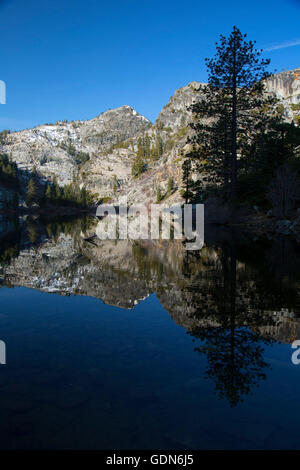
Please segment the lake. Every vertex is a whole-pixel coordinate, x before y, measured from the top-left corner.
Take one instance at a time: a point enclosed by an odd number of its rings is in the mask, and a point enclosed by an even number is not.
[[[300,366],[292,362],[292,342],[300,338],[300,246],[288,237],[257,238],[253,235],[214,227],[206,227],[204,248],[200,251],[187,252],[181,241],[102,241],[94,238],[94,220],[90,218],[50,220],[39,218],[2,219],[0,239],[0,338],[6,345],[6,364],[0,365],[0,448],[5,449],[295,449],[300,448],[298,433],[300,414],[299,392]]]

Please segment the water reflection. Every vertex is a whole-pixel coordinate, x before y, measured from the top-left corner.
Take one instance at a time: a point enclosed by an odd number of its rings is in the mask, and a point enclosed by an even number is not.
[[[54,220],[40,218],[13,220],[1,220],[0,275],[2,285],[10,286],[17,285],[65,295],[84,295],[101,299],[107,304],[131,309],[154,292],[162,305],[169,313],[174,322],[185,328],[186,332],[194,338],[194,352],[206,358],[206,377],[214,383],[216,394],[234,407],[257,388],[266,377],[270,367],[264,356],[265,347],[277,341],[287,343],[300,336],[299,308],[300,254],[298,245],[288,238],[275,237],[270,239],[253,240],[251,236],[219,230],[214,227],[208,228],[205,238],[206,246],[199,252],[187,252],[180,241],[102,241],[94,238],[95,220],[88,217]]]
[[[209,297],[214,300],[211,308],[205,310],[205,318],[199,310],[199,326],[193,327],[189,333],[201,341],[200,345],[195,347],[195,351],[206,355],[208,364],[206,371],[207,376],[214,380],[217,392],[221,398],[226,398],[231,406],[236,406],[242,400],[244,395],[248,395],[254,386],[258,385],[260,381],[266,378],[266,369],[270,366],[264,359],[264,345],[271,344],[273,340],[269,335],[262,336],[259,330],[264,324],[265,320],[263,311],[257,303],[257,299],[250,294],[249,279],[242,275],[237,277],[237,262],[235,248],[231,245],[223,244],[219,257],[220,263],[215,266],[214,281],[209,288]],[[275,322],[272,317],[268,319],[268,323],[274,326]]]

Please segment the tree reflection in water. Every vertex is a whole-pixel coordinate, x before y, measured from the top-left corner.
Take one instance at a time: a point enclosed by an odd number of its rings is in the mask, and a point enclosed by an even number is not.
[[[272,311],[288,305],[296,313],[298,296],[297,281],[299,277],[299,260],[290,240],[276,237],[265,251],[265,257],[256,258],[256,270],[247,264],[237,275],[237,254],[236,246],[231,239],[221,244],[221,263],[215,265],[207,277],[207,298],[213,299],[211,303],[211,309],[198,308],[197,315],[200,324],[189,330],[189,334],[200,341],[200,345],[195,346],[195,351],[205,355],[207,360],[206,376],[215,381],[215,389],[219,396],[228,400],[230,406],[234,407],[259,384],[262,380],[266,379],[266,372],[270,366],[264,359],[265,346],[273,344],[274,340],[269,334],[270,328],[276,326],[277,318]],[[198,280],[203,287],[203,277],[200,272]],[[192,292],[197,292],[194,280]],[[185,262],[189,265],[189,254]],[[216,282],[210,282],[213,276]],[[287,299],[293,299],[292,305]],[[249,246],[248,259],[250,250],[254,248]],[[253,258],[257,255],[254,249]],[[190,271],[186,266],[185,271]]]
[[[191,335],[200,340],[202,344],[195,347],[195,351],[206,355],[208,365],[206,371],[207,376],[214,380],[216,390],[221,398],[226,398],[231,406],[235,406],[242,400],[244,395],[248,395],[253,387],[258,385],[260,381],[266,378],[266,370],[269,366],[263,357],[264,353],[264,345],[272,343],[272,338],[262,337],[257,328],[262,324],[262,312],[242,303],[237,303],[237,295],[236,256],[231,246],[229,255],[226,245],[223,249],[222,266],[219,275],[223,277],[223,285],[213,287],[219,290],[218,294],[210,293],[214,298],[219,300],[217,307],[218,315],[214,317],[219,322],[217,326],[197,327],[190,331]]]

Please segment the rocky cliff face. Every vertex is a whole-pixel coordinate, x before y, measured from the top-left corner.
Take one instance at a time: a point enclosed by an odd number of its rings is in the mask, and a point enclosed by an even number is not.
[[[26,181],[26,172],[36,168],[41,178],[47,180],[56,177],[60,185],[70,184],[75,174],[79,179],[80,183],[92,191],[100,198],[108,197],[116,201],[121,197],[127,196],[129,202],[156,202],[156,192],[159,185],[162,193],[166,193],[169,178],[172,177],[174,182],[174,192],[169,196],[170,202],[182,201],[178,190],[181,184],[181,170],[182,156],[190,129],[188,125],[191,119],[191,115],[187,108],[199,97],[198,89],[201,84],[197,82],[192,82],[186,86],[176,91],[162,111],[153,125],[129,106],[125,106],[105,112],[93,119],[86,121],[59,122],[17,132],[8,135],[1,147],[1,151],[7,153],[23,172],[23,177]],[[300,102],[300,68],[293,71],[280,73],[267,79],[267,90],[277,95],[283,102],[286,119],[292,120],[298,112],[295,108]],[[158,158],[148,164],[147,171],[138,178],[133,178],[131,174],[132,163],[137,153],[139,139],[144,139],[147,134],[151,149],[160,144],[161,150]]]
[[[296,106],[300,104],[300,68],[290,71],[285,71],[271,76],[266,82],[266,87],[268,91],[277,95],[284,105],[285,112],[287,119],[292,119],[296,116],[296,112],[292,105],[296,105]]]
[[[57,178],[59,184],[63,185],[71,182],[74,174],[78,173],[82,157],[98,160],[103,169],[113,163],[106,157],[107,149],[118,142],[134,136],[143,129],[151,125],[150,121],[139,114],[128,105],[123,107],[107,111],[95,118],[87,121],[58,122],[52,125],[48,124],[39,126],[35,128],[9,134],[1,150],[9,155],[18,165],[21,170],[30,171],[35,167],[40,174],[46,179]],[[115,169],[123,175],[124,169],[123,161],[118,161],[120,167]]]
[[[191,118],[191,114],[188,110],[188,108],[195,100],[199,96],[199,92],[197,91],[201,85],[206,85],[199,82],[194,81],[183,87],[175,91],[174,95],[170,97],[170,99],[166,106],[164,107],[158,116],[155,123],[156,126],[164,128],[170,128],[174,130],[182,128],[190,122]]]

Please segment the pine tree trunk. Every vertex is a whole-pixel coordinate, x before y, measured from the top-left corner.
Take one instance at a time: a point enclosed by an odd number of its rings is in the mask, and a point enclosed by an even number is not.
[[[225,119],[224,128],[224,167],[223,165],[224,171],[223,179],[224,183],[224,197],[228,197],[229,176],[230,166],[230,161],[229,163],[230,155],[230,150],[228,147],[228,123]]]
[[[236,133],[236,96],[234,96],[233,100],[232,121],[232,136],[231,157],[232,162],[231,167],[231,199],[235,198],[236,194],[236,190],[237,170],[237,164]]]
[[[236,195],[237,173],[237,115],[237,98],[236,75],[236,65],[235,61],[236,61],[235,53],[234,51],[233,76],[232,99],[232,121],[231,126],[232,124],[231,145],[231,199],[234,199]]]

